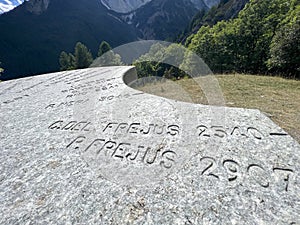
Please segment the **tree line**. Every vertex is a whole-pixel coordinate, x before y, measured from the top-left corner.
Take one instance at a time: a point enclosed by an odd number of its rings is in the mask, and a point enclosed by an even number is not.
[[[213,72],[218,73],[230,73],[234,72],[256,74],[274,74],[292,78],[300,78],[300,0],[250,0],[234,19],[220,21],[213,25],[205,25],[200,28],[197,33],[191,35],[187,38],[184,46],[188,49],[200,56]],[[147,76],[162,76],[175,79],[181,78],[191,74],[196,75],[197,69],[199,74],[208,73],[199,62],[190,51],[185,51],[181,44],[174,44],[167,46],[163,46],[160,44],[154,44],[150,49],[148,53],[142,56],[132,64],[136,66],[140,77]],[[110,46],[107,42],[102,42],[99,47],[98,57],[93,63],[93,57],[89,50],[81,43],[77,43],[74,50],[74,54],[70,53],[62,52],[60,56],[60,60],[61,70],[76,69],[85,68],[90,66],[117,65],[123,65],[121,58],[119,55],[113,53]],[[164,63],[170,61],[175,62],[177,67]]]
[[[222,21],[213,26],[202,26],[197,33],[190,36],[186,42],[186,47],[200,55],[213,71],[219,73],[227,73],[234,72],[258,74],[268,74],[270,73],[281,74],[288,77],[293,77],[300,78],[300,7],[299,0],[251,0],[240,13],[237,18],[227,21]]]
[[[197,33],[189,36],[185,43],[185,47],[199,55],[214,73],[231,73],[236,72],[240,73],[281,75],[285,77],[294,78],[300,78],[300,0],[250,0],[234,19],[220,21],[213,25],[204,25],[200,27]],[[183,52],[178,51],[178,45],[174,44],[166,47],[155,44],[148,53],[142,56],[134,63],[140,76],[162,76],[175,79],[182,78],[191,74],[196,75],[198,69],[198,75],[204,74],[202,68],[191,52],[187,51]],[[178,68],[162,63],[160,63],[173,56],[181,62]],[[183,71],[193,71],[188,74]]]
[[[103,66],[122,65],[121,58],[118,54],[113,53],[112,49],[108,42],[104,41],[103,40],[99,46],[97,57],[95,61],[91,52],[83,43],[79,42],[77,42],[74,48],[74,53],[68,53],[64,51],[62,51],[59,57],[60,71],[78,69],[88,68],[92,63],[96,61],[97,62],[97,66]]]

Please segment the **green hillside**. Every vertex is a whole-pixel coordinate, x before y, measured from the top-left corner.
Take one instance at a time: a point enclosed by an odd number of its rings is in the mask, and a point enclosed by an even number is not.
[[[237,18],[232,20],[219,22],[212,27],[208,26],[202,26],[196,34],[189,37],[186,44],[189,49],[197,53],[209,66],[214,72],[223,73],[238,72],[256,74],[266,74],[270,73],[281,74],[284,76],[300,78],[300,0],[273,0],[267,1],[255,0],[251,0],[239,14]]]
[[[216,24],[218,22],[224,20],[229,20],[237,17],[239,12],[246,6],[244,5],[250,1],[248,0],[221,0],[219,4],[217,6],[213,7],[208,11],[202,10],[197,13],[193,18],[190,24],[182,38],[186,38],[186,35],[189,34],[196,33],[201,27],[202,26],[207,25],[212,26]]]

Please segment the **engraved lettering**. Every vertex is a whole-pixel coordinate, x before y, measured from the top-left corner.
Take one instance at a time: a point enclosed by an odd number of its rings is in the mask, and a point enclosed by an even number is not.
[[[285,186],[284,190],[287,191],[288,191],[289,187],[290,174],[291,175],[295,172],[291,169],[288,169],[284,168],[274,167],[273,170],[275,174],[276,174],[278,178],[280,174],[283,178],[283,182],[285,182],[285,183],[284,187]]]
[[[247,171],[248,172],[250,176],[254,177],[255,181],[261,186],[265,188],[268,188],[270,185],[270,183],[266,180],[265,181],[261,178],[259,178],[264,174],[261,174],[262,173],[264,172],[265,174],[265,169],[261,166],[257,164],[252,164],[248,166]],[[266,179],[266,175],[264,176],[265,178]],[[259,172],[260,174],[260,176],[259,177]]]
[[[171,134],[169,135],[173,136],[179,135],[179,126],[177,125],[171,125],[166,129],[168,129],[167,134]]]
[[[86,122],[88,123],[80,130],[85,131],[91,131],[87,128],[92,124],[90,122]]]
[[[106,141],[103,139],[96,139],[83,151],[86,152],[90,149],[94,147],[94,148],[98,148],[101,144],[104,144],[102,143]],[[101,151],[100,147],[99,149],[95,151],[97,154]]]
[[[137,134],[139,129],[140,123],[132,123],[129,127],[127,131],[127,133],[132,133]]]
[[[146,132],[145,133],[143,128],[141,131],[141,133],[146,134],[148,134],[150,131],[152,126],[153,128],[154,124],[150,124]]]
[[[218,179],[219,179],[219,176],[213,173],[212,172],[217,168],[215,159],[214,159],[211,157],[204,157],[200,159],[200,163],[201,162],[204,164],[206,164],[206,166],[202,171],[201,174],[202,175],[212,176]],[[206,163],[205,162],[206,160]]]
[[[228,159],[230,160],[224,160],[223,163],[224,168],[226,169],[229,176],[228,177],[228,181],[231,181],[229,182],[236,180],[238,176],[237,174],[238,172],[239,165],[236,161],[232,160]]]
[[[247,130],[248,134],[252,135],[253,137],[259,140],[261,140],[263,137],[262,133],[257,129],[252,127],[249,127]]]
[[[61,121],[57,121],[52,124],[47,128],[51,129],[61,129],[61,128],[63,121],[59,120]]]
[[[72,129],[73,126],[77,124],[77,122],[76,121],[72,121],[70,122],[63,127],[62,130],[67,130]]]
[[[115,130],[115,134],[116,133],[121,130],[121,131],[126,129],[128,127],[128,123],[120,123]]]
[[[45,109],[52,108],[54,108],[55,104],[51,104],[47,106],[46,105]]]
[[[164,148],[162,147],[157,148],[159,149],[154,150],[154,157],[153,155],[152,160],[147,159],[146,162],[149,164],[153,164],[155,161],[159,152]],[[151,155],[151,150],[149,147],[149,151],[148,149],[147,154],[150,153]]]
[[[199,132],[198,136],[210,137],[210,136],[207,132],[208,127],[204,126],[205,125],[201,125],[197,127],[197,128]]]
[[[125,154],[127,153],[125,152],[129,150],[128,149],[127,147],[131,145],[128,143],[120,143],[112,154],[112,155],[110,156],[119,158],[123,159]]]
[[[130,158],[130,156],[134,155],[130,152],[126,154],[126,158],[133,161],[134,160],[135,160],[140,152],[140,149],[144,149],[146,147],[142,146],[138,146],[138,151],[137,149],[136,155],[135,153],[133,158]]]
[[[107,156],[107,154],[110,150],[114,149],[117,144],[116,142],[110,141],[106,141],[108,142],[104,143],[104,145],[98,150],[96,154],[99,154],[103,149],[107,150],[105,152],[105,156]]]
[[[104,128],[103,132],[104,132],[108,129],[113,129],[114,126],[112,125],[116,125],[119,123],[108,123],[106,127]]]
[[[80,136],[76,137],[70,144],[68,144],[66,148],[68,148],[72,146],[74,144],[79,144],[83,142],[86,138],[85,136]],[[79,150],[79,146],[77,145],[73,148],[77,150],[78,148]]]
[[[161,160],[160,165],[167,169],[170,169],[173,165],[174,164],[176,159],[175,159],[177,155],[174,151],[169,150],[162,152],[162,158],[166,157],[164,158],[166,159]]]
[[[239,136],[243,136],[247,137],[247,135],[241,132],[239,127],[234,127],[234,128],[231,133],[230,135]]]
[[[160,126],[156,124],[154,129],[154,133],[159,134],[163,134],[164,132],[165,125]]]
[[[218,137],[223,138],[227,136],[227,134],[223,127],[221,126],[213,126],[210,128],[214,129],[214,135]]]
[[[80,122],[76,124],[74,124],[76,125],[72,127],[71,130],[78,131],[79,131],[82,124],[85,124],[89,122]],[[82,129],[83,129],[83,128],[82,127]]]

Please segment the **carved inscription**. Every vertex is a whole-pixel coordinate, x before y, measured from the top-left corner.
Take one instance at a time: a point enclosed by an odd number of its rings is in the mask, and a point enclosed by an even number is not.
[[[111,122],[107,124],[103,130],[103,133],[126,134],[154,135],[162,135],[177,136],[181,133],[179,125],[154,124],[144,125],[140,123],[123,123]]]
[[[99,99],[99,101],[102,102],[112,101],[117,99],[121,99],[130,98],[131,96],[135,96],[145,94],[141,92],[137,92],[139,93],[128,94],[130,93],[125,94],[115,95],[111,94],[113,95],[101,96]]]
[[[86,80],[86,78],[77,80],[69,81],[68,84],[77,83],[80,81],[82,81],[78,84],[74,84],[72,85],[67,89],[65,89],[60,92],[65,93],[68,95],[65,97],[69,98],[77,96],[84,96],[88,94],[88,93],[92,91],[96,92],[100,92],[117,88],[120,86],[117,84],[112,82],[112,79],[107,79],[107,80],[102,78],[93,80]]]
[[[57,103],[53,103],[46,106],[45,109],[52,109],[56,108],[69,107],[76,105],[84,104],[85,103],[89,101],[89,99],[83,99],[81,100],[72,101],[68,101]]]
[[[21,95],[17,97],[7,100],[3,101],[4,104],[7,104],[12,103],[19,100],[26,98],[30,97],[29,96],[28,94],[23,94],[25,95]]]
[[[263,140],[266,136],[275,137],[283,137],[288,135],[287,133],[281,132],[272,132],[268,133],[265,135],[258,129],[254,127],[242,127],[236,126],[232,128],[226,128],[222,126],[212,126],[201,125],[197,126],[197,136],[201,137],[212,138],[214,137],[219,138],[234,137],[232,136],[250,138],[258,140]]]
[[[70,121],[66,122],[62,120],[58,120],[51,124],[48,128],[52,130],[58,130],[69,131],[67,130],[74,131],[90,131],[91,123],[92,122],[84,121]]]
[[[258,140],[262,140],[264,137],[263,133],[256,128],[252,127],[250,127],[242,128],[237,126],[230,129],[231,128],[226,128],[222,126],[212,126],[201,125],[197,126],[197,135],[200,137],[214,138],[212,137],[221,138],[225,138],[231,136],[236,136],[240,137],[253,138]]]
[[[54,79],[50,81],[52,81],[48,86],[62,82],[66,84],[66,88],[60,91],[65,95],[66,100],[61,102],[54,102],[44,107],[48,110],[51,109],[55,109],[65,107],[71,107],[71,106],[83,104],[91,100],[87,97],[88,93],[95,92],[95,93],[100,92],[106,91],[106,90],[110,91],[113,89],[118,88],[120,84],[116,83],[117,78],[107,78],[109,79],[101,78],[96,78],[89,80],[91,78],[99,76],[99,73],[95,72],[94,73],[88,74],[83,73],[76,76],[69,77],[67,74],[65,77],[60,77],[60,79]],[[76,97],[82,97],[82,99],[73,99]]]
[[[68,144],[66,148],[73,148],[81,151],[84,153],[88,153],[92,154],[96,157],[105,158],[110,158],[121,162],[143,164],[148,166],[153,165],[159,166],[166,169],[171,169],[176,162],[177,156],[176,152],[166,148],[164,144],[161,144],[155,147],[151,146],[151,147],[143,145],[134,145],[128,142],[119,142],[108,139],[104,139],[100,138],[96,139],[91,142],[88,142],[86,136],[78,136]]]
[[[221,180],[221,177],[229,182],[232,182],[240,179],[243,183],[246,179],[255,185],[265,188],[268,188],[272,186],[277,186],[278,189],[282,191],[288,191],[290,187],[290,178],[294,175],[294,171],[290,168],[280,167],[274,166],[270,168],[267,168],[259,164],[253,163],[247,165],[243,165],[234,159],[230,159],[218,160],[214,158],[209,156],[205,156],[200,159],[201,176],[211,177],[212,179]]]

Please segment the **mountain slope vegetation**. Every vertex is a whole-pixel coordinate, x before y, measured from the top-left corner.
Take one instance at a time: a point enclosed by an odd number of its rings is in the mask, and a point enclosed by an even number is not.
[[[58,0],[51,0],[47,10],[39,14],[29,12],[27,8],[27,2],[8,13],[0,16],[1,37],[0,42],[0,58],[4,69],[4,73],[1,77],[2,80],[16,78],[31,75],[59,70],[59,65],[58,58],[62,50],[69,51],[73,50],[74,45],[79,41],[83,43],[96,55],[100,42],[107,39],[113,47],[128,42],[137,40],[136,30],[124,22],[118,19],[112,12],[107,10],[98,0],[66,0],[62,1]]]
[[[207,25],[212,26],[216,24],[218,22],[224,20],[228,20],[236,18],[239,13],[245,6],[249,1],[250,0],[221,0],[220,3],[214,6],[209,10],[207,11],[203,9],[199,10],[197,14],[193,17],[189,25],[183,33],[178,39],[183,42],[185,41],[188,36],[192,34],[197,32],[201,27]]]
[[[202,57],[212,70],[219,73],[238,72],[256,74],[263,74],[271,72],[276,73],[281,73],[285,76],[294,77],[300,77],[300,67],[299,30],[300,19],[299,0],[273,0],[267,1],[255,0],[251,0],[240,13],[237,18],[229,21],[221,21],[212,27],[208,26],[202,26],[196,34],[189,37],[187,41],[188,47]]]

